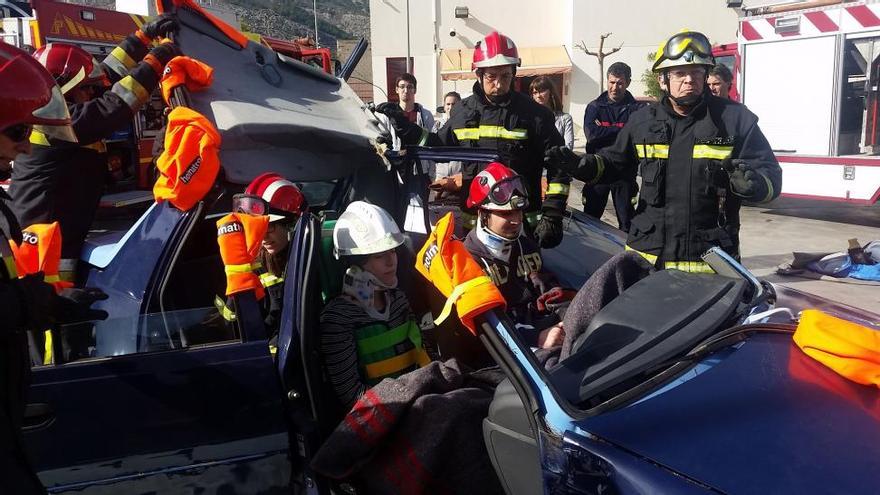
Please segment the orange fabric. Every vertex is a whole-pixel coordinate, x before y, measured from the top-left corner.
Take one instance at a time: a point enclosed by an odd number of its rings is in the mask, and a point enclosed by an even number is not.
[[[796,344],[805,353],[847,379],[862,384],[880,387],[880,331],[829,315],[817,310],[804,310],[793,338]]]
[[[222,139],[213,124],[196,111],[183,107],[177,107],[170,112],[165,135],[165,149],[156,164],[160,175],[153,188],[154,196],[157,202],[168,200],[176,207],[185,211],[190,209],[201,200],[213,185],[220,168],[219,151]]]
[[[57,221],[50,224],[35,224],[23,230],[23,240],[20,246],[10,242],[18,271],[20,277],[40,272],[44,272],[44,280],[52,285],[57,291],[74,286],[69,282],[61,281],[59,277],[59,266],[61,255],[62,236],[60,226]]]
[[[184,56],[177,56],[170,60],[165,67],[160,84],[164,101],[168,104],[173,90],[177,86],[184,85],[189,91],[194,92],[200,91],[208,87],[212,84],[214,70],[211,66],[192,58]]]
[[[221,257],[226,268],[227,285],[226,296],[245,291],[254,290],[259,300],[264,296],[264,290],[258,275],[255,271],[254,263],[260,251],[261,243],[265,237],[270,217],[231,213],[217,220],[217,240],[220,250]]]
[[[485,273],[467,250],[461,241],[453,238],[454,223],[452,213],[447,213],[437,224],[416,258],[416,269],[436,287],[444,296],[449,297],[458,286],[479,277],[485,277]],[[469,288],[454,302],[460,319],[464,325],[476,335],[476,328],[474,317],[492,308],[506,308],[506,302],[496,286],[489,279],[487,283],[479,284]]]
[[[248,42],[248,38],[240,32],[212,14],[202,9],[198,3],[192,0],[172,0],[176,9],[184,8],[188,10],[194,11],[208,20],[223,33],[242,48],[246,46]],[[165,12],[164,6],[162,0],[156,0],[157,9],[160,14]]]

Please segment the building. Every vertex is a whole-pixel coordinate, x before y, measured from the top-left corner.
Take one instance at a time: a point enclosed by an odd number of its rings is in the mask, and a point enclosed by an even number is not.
[[[474,44],[491,31],[498,30],[515,40],[524,61],[518,72],[520,88],[526,89],[530,78],[541,74],[551,76],[560,87],[565,108],[580,126],[586,104],[600,94],[604,87],[604,76],[600,76],[597,59],[576,48],[582,41],[589,50],[597,50],[601,34],[613,33],[605,42],[605,52],[621,46],[619,51],[605,59],[605,67],[616,61],[627,62],[633,69],[633,94],[639,96],[645,91],[639,77],[650,64],[647,58],[669,34],[685,28],[703,31],[715,43],[734,43],[737,38],[737,12],[727,7],[726,0],[619,0],[607,3],[581,0],[547,0],[542,3],[519,0],[370,0],[374,99],[379,102],[395,96],[392,88],[395,76],[406,70],[408,52],[413,72],[419,82],[417,100],[429,109],[439,105],[445,92],[455,90],[465,95],[470,94],[474,79],[470,64]]]

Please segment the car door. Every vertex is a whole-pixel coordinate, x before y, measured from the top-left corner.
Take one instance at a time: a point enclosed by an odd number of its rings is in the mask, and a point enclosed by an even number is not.
[[[180,295],[192,292],[174,274],[184,273],[197,288],[199,280],[211,279],[215,274],[179,270],[210,265],[182,257],[186,246],[198,240],[197,232],[214,232],[213,221],[199,213],[179,216],[174,229],[165,231],[173,242],[149,244],[146,252],[138,242],[123,247],[103,273],[110,274],[118,263],[141,275],[146,287],[139,290],[134,276],[128,278],[128,301],[106,321],[61,328],[57,335],[69,342],[88,341],[92,345],[72,362],[34,368],[25,423],[25,442],[41,480],[52,492],[106,490],[116,493],[174,493],[189,492],[264,493],[285,492],[289,484],[288,431],[278,374],[266,340],[259,311],[253,300],[243,300],[233,325],[220,320],[209,298],[174,297],[162,303],[161,281],[174,281]],[[198,241],[211,257],[217,246]],[[140,312],[132,315],[124,309],[140,305]],[[144,261],[154,261],[156,269],[143,268]],[[214,338],[192,339],[193,335],[212,334]],[[117,279],[117,287],[107,287],[111,293],[124,284]],[[185,300],[193,304],[174,304],[172,299]],[[144,231],[136,237],[150,238]]]

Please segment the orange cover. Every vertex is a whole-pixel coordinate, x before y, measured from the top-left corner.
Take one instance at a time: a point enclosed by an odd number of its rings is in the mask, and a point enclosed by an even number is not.
[[[184,56],[177,56],[169,61],[164,70],[160,84],[161,89],[164,101],[168,104],[171,96],[172,91],[176,86],[184,85],[189,91],[194,92],[200,91],[210,86],[213,81],[213,75],[214,69],[208,65],[195,59]]]
[[[861,384],[880,387],[880,331],[829,315],[817,310],[804,310],[793,338],[797,346],[809,356],[847,379]]]

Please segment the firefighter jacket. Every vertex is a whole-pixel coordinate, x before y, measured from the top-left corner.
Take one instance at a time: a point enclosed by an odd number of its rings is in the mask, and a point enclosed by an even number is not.
[[[31,135],[32,151],[30,155],[16,157],[10,190],[15,214],[24,225],[59,221],[63,234],[62,258],[66,260],[77,259],[97,208],[107,175],[106,147],[102,141],[114,132],[130,126],[134,113],[149,100],[151,92],[158,86],[159,74],[155,67],[146,61],[138,63],[147,53],[147,48],[137,36],[131,35],[120,43],[101,64],[113,84],[112,88],[94,99],[83,103],[69,105],[73,129],[79,141],[75,143],[52,140],[35,129]]]
[[[553,274],[544,269],[539,247],[532,239],[524,235],[511,243],[511,250],[507,259],[497,258],[478,238],[477,229],[473,229],[467,235],[464,242],[465,247],[497,287],[507,303],[507,312],[516,324],[532,326],[536,332],[519,332],[529,346],[537,346],[538,332],[559,322],[558,316],[554,313],[543,315],[538,313],[535,304],[539,296],[551,289],[560,285]]]
[[[766,182],[770,190],[765,198],[745,198],[757,202],[768,201],[778,196],[781,189],[781,169],[768,142],[757,125],[758,118],[741,104],[706,94],[689,115],[682,117],[673,111],[666,96],[657,104],[642,109],[633,114],[613,145],[599,152],[605,163],[603,182],[608,182],[636,166],[642,179],[641,190],[626,246],[641,253],[658,268],[676,268],[691,271],[708,271],[708,266],[700,262],[702,253],[716,245],[735,257],[739,256],[739,237],[741,198],[732,193],[724,159],[741,159]]]
[[[522,176],[528,197],[527,218],[533,225],[537,213],[542,210],[541,189],[545,150],[553,146],[561,146],[565,144],[555,125],[555,117],[552,111],[535,102],[527,96],[512,90],[504,103],[492,103],[487,99],[478,80],[474,86],[472,95],[465,98],[455,105],[447,122],[437,133],[428,134],[421,144],[432,146],[462,146],[498,149],[500,161]],[[542,208],[551,208],[561,212],[565,210],[569,188],[570,177],[554,167],[547,170],[548,187]],[[481,171],[477,163],[464,163],[462,169],[461,203],[463,207],[471,181]]]

